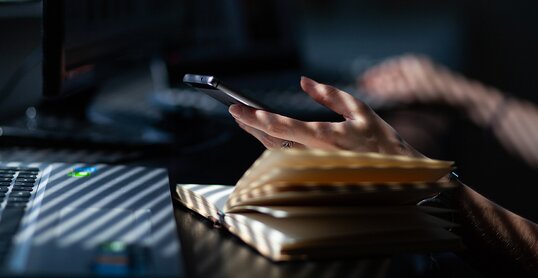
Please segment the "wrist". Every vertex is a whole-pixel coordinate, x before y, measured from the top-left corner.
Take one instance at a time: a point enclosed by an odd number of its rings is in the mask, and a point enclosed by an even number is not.
[[[452,172],[441,178],[438,182],[446,185],[447,189],[440,192],[433,197],[421,201],[416,205],[423,206],[431,206],[448,209],[458,209],[458,205],[460,196],[459,192],[463,185],[457,178],[457,173]]]
[[[423,200],[416,205],[421,206],[439,208],[444,210],[440,213],[438,212],[437,216],[450,222],[459,225],[461,221],[460,216],[460,212],[461,196],[460,192],[463,185],[457,179],[457,175],[453,172],[438,180],[440,183],[444,183],[449,188],[442,191],[433,197]],[[458,226],[447,229],[457,234],[461,233],[460,232]]]
[[[458,175],[452,171],[451,173],[444,177],[444,182],[448,184],[450,188],[446,190],[441,192],[436,196],[446,208],[457,210],[455,209],[459,209],[459,207],[461,196],[461,191],[464,185],[458,180]]]

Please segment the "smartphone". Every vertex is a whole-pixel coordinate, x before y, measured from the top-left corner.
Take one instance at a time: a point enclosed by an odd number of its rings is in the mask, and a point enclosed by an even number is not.
[[[259,102],[247,97],[236,90],[232,89],[228,86],[223,84],[221,80],[213,76],[192,74],[185,74],[183,78],[183,82],[188,85],[195,88],[200,91],[228,106],[235,104],[240,104],[248,106],[253,108],[262,110],[271,111],[267,106]]]

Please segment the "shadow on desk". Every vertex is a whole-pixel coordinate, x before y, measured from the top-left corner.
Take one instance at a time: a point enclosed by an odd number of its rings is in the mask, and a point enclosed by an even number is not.
[[[181,241],[184,264],[188,277],[202,277],[206,278],[227,277],[294,277],[298,278],[307,277],[336,277],[340,278],[351,277],[482,277],[473,270],[467,266],[453,254],[408,254],[386,257],[359,258],[340,260],[306,261],[276,263],[267,259],[232,235],[224,231],[214,228],[211,223],[180,207],[175,207],[175,214]]]

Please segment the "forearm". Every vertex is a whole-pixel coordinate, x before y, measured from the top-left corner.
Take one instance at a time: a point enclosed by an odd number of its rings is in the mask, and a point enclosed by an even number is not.
[[[538,107],[531,103],[511,97],[495,88],[486,86],[478,82],[470,80],[453,73],[450,77],[452,85],[447,94],[451,96],[453,106],[480,128],[490,130],[504,148],[519,157],[532,167],[538,168],[538,127]]]
[[[460,212],[461,218],[461,236],[468,249],[470,257],[485,268],[494,271],[495,275],[504,274],[513,274],[525,275],[538,274],[538,225],[519,216],[495,204],[465,185],[462,184],[454,193],[453,204]]]
[[[487,128],[489,125],[491,120],[497,116],[499,110],[502,106],[505,99],[504,93],[492,87],[487,86],[477,81],[468,79],[465,77],[456,73],[445,71],[442,75],[447,76],[446,89],[444,87],[445,101],[459,111],[477,125],[483,128]]]

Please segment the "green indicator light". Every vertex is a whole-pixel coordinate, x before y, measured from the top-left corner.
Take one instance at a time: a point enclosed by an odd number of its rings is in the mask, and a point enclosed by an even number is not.
[[[67,176],[74,177],[87,177],[91,176],[91,174],[97,171],[97,168],[92,166],[88,166],[84,167],[78,167],[72,168],[71,172],[67,174],[69,175]]]
[[[118,241],[112,241],[114,242],[105,243],[103,246],[104,251],[107,251],[117,253],[122,252],[126,250],[126,244],[122,242]]]
[[[71,171],[73,172],[68,173],[68,176],[73,177],[87,177],[91,176],[91,172],[77,172]]]

